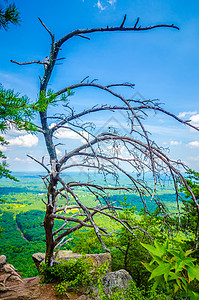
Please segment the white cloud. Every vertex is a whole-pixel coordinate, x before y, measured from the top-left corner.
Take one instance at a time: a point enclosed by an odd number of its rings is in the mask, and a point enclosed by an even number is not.
[[[199,127],[199,114],[198,114],[191,116],[190,121],[191,119],[191,124],[197,127]]]
[[[117,1],[118,0],[109,0],[107,1],[110,5],[114,5]]]
[[[7,149],[8,148],[2,145],[0,145],[0,151],[6,151]]]
[[[102,5],[101,1],[99,0],[98,0],[96,4],[97,7],[102,11],[106,9],[106,7]]]
[[[11,136],[18,135],[24,135],[28,133],[24,130],[18,130],[12,126],[6,133],[6,134]]]
[[[64,127],[66,128],[62,128],[58,129],[55,133],[55,137],[57,138],[68,139],[78,139],[81,137],[78,134],[73,131],[68,127]],[[52,123],[49,127],[50,129],[54,127],[54,126],[58,124],[55,123]]]
[[[170,141],[170,145],[174,146],[181,145],[183,143],[180,141],[172,141],[174,140]]]
[[[60,156],[62,155],[62,153],[59,149],[55,148],[57,149],[55,150],[57,155]]]
[[[24,130],[19,130],[16,128],[14,126],[8,119],[6,122],[6,128],[7,126],[8,130],[6,130],[6,135],[25,135],[27,132]]]
[[[178,116],[180,118],[184,118],[186,116],[191,116],[197,114],[197,111],[190,112],[192,111],[189,111],[185,112],[180,112]]]
[[[80,139],[80,136],[76,133],[72,131],[68,128],[62,128],[58,130],[57,131],[55,135],[57,138],[68,139]]]
[[[18,158],[20,157],[15,157],[15,159],[14,160],[18,162],[26,162],[31,163],[32,161],[32,160],[28,158],[24,159]]]
[[[38,137],[36,135],[32,134],[28,134],[20,136],[14,138],[8,139],[6,140],[10,143],[8,144],[12,146],[31,147],[36,146],[38,143]]]
[[[74,163],[78,163],[79,161],[77,157],[72,157],[70,160]]]
[[[54,123],[51,123],[49,126],[50,130],[51,129],[58,124]]]
[[[187,145],[193,148],[193,147],[196,148],[194,147],[199,147],[199,141],[193,141],[191,142]]]
[[[199,161],[199,156],[195,156],[193,157],[189,157],[189,160],[198,161]]]
[[[98,0],[96,4],[94,5],[96,6],[102,11],[106,9],[107,7],[103,5],[103,4],[102,0]],[[111,5],[112,6],[113,5],[118,1],[116,0],[107,0],[105,1]],[[85,1],[86,0],[82,0],[83,4]]]
[[[74,131],[68,127],[64,127],[66,128],[60,128],[60,129],[56,131],[55,136],[57,138],[63,139],[67,139],[82,140],[80,141],[84,142],[87,141],[83,138],[89,139],[90,135],[90,134],[85,131],[79,131],[79,134]],[[50,127],[51,128],[56,124],[51,124]]]

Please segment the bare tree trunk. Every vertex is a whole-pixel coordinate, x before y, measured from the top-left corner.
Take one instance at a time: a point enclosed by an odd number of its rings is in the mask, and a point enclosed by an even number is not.
[[[53,231],[54,223],[54,219],[52,216],[53,213],[55,209],[56,197],[56,192],[57,180],[51,174],[50,178],[50,182],[48,188],[48,203],[46,206],[46,212],[44,222],[45,233],[46,239],[46,252],[45,261],[50,267],[53,263],[53,252],[55,244],[54,241]]]
[[[54,245],[54,241],[52,232],[53,230],[54,223],[54,219],[50,217],[53,211],[53,207],[48,204],[47,206],[46,213],[44,221],[45,234],[46,238],[46,250],[45,263],[48,263],[46,264],[51,265],[53,255]]]

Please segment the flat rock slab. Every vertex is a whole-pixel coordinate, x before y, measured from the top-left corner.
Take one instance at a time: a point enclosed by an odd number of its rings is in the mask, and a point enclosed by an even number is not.
[[[5,290],[0,292],[0,299],[7,300],[22,300],[39,299],[41,293],[40,292],[38,287],[39,277],[30,278],[24,279],[20,282],[7,282]]]
[[[94,266],[99,267],[105,263],[107,260],[108,262],[108,270],[106,271],[110,272],[111,270],[111,257],[110,253],[102,253],[98,254],[87,254],[84,256],[89,257],[92,259],[93,263]],[[73,253],[72,251],[68,251],[62,250],[64,251],[59,251],[58,255],[56,259],[57,260],[62,261],[66,261],[72,259],[76,259],[82,257],[82,255],[77,253]],[[40,263],[44,263],[45,259],[45,254],[43,253],[36,253],[32,255],[32,257],[38,271],[39,271],[39,267]]]
[[[91,300],[88,296],[84,295],[71,294],[67,296],[56,295],[55,283],[45,284],[40,284],[39,282],[40,278],[38,277],[35,277],[31,278],[22,279],[22,280],[23,281],[16,284],[16,281],[14,284],[10,282],[6,284],[6,288],[4,291],[0,291],[0,299],[5,300],[36,300],[34,299],[43,300],[67,300],[71,299],[76,300]],[[100,298],[98,297],[94,297],[96,298],[91,298],[94,300],[99,300]]]

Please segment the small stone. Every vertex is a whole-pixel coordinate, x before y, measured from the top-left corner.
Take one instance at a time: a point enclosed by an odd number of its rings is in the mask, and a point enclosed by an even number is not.
[[[36,253],[32,255],[32,258],[35,264],[38,271],[38,272],[40,271],[39,267],[41,262],[42,264],[45,260],[45,254],[43,253]]]
[[[2,270],[3,270],[7,273],[13,274],[14,275],[19,276],[17,272],[15,271],[18,269],[14,269],[16,268],[12,265],[7,263],[3,266]]]
[[[5,255],[0,255],[0,268],[5,264],[6,264],[7,259]]]

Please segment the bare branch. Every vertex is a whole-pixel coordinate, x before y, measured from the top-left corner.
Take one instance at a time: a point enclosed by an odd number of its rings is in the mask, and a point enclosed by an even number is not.
[[[82,84],[87,78],[88,80],[89,76],[87,76],[84,78],[83,79],[81,82]]]
[[[128,87],[132,88],[136,85],[128,82],[124,82],[126,83],[120,83],[112,84],[105,86],[108,88],[117,86],[120,87]]]
[[[39,164],[44,168],[45,168],[48,173],[50,173],[50,170],[41,162],[36,159],[30,155],[27,155],[27,156]]]
[[[34,64],[40,64],[45,65],[48,64],[44,61],[37,60],[39,61],[36,60],[27,62],[19,62],[12,60],[10,60],[11,62],[19,65],[23,65]]]
[[[51,32],[43,22],[38,16],[38,19],[41,23],[42,25],[47,31],[50,35],[52,40],[52,44],[54,44],[54,36]]]
[[[139,21],[139,17],[138,17],[134,26],[135,30]],[[177,29],[179,29],[178,27]]]
[[[87,224],[86,222],[76,218],[72,217],[66,217],[61,215],[51,214],[51,218],[58,219],[70,222],[78,223],[85,227],[93,228],[95,226],[92,224]],[[104,232],[105,229],[101,227],[99,227],[99,231],[100,230]]]
[[[41,199],[44,204],[47,205],[47,203],[42,199]]]
[[[80,34],[76,35],[85,39],[90,40],[90,38],[82,35]]]
[[[131,229],[121,220],[115,216],[111,214],[105,212],[97,209],[95,208],[89,208],[90,210],[94,210],[94,211],[109,217],[110,218],[115,220],[124,226],[136,239],[138,239],[137,237]]]
[[[77,203],[83,210],[86,214],[88,218],[90,221],[91,225],[94,229],[97,236],[103,248],[106,252],[110,252],[110,251],[105,245],[100,235],[99,230],[100,230],[104,231],[104,229],[100,227],[98,227],[94,221],[92,216],[86,206],[81,203],[77,196],[73,191],[72,189],[65,185],[65,184],[61,178],[59,176],[59,180],[60,182],[65,188],[73,197]],[[88,224],[86,225],[83,224],[82,221],[78,220],[80,224],[86,226],[88,226]],[[77,222],[77,219],[75,219],[76,220]]]
[[[94,87],[108,92],[114,96],[121,99],[122,101],[121,97],[123,98],[122,96],[114,92],[110,89],[109,88],[114,86],[127,87],[132,87],[135,85],[130,83],[125,83],[113,84],[105,86],[91,82],[87,82],[87,83],[84,82],[86,78],[90,77],[88,76],[81,81],[81,82],[67,87],[63,89],[56,92],[57,95],[60,95],[64,93],[69,89],[76,89],[82,87]]]
[[[55,254],[54,253],[54,258],[55,260],[57,256],[59,252],[59,251],[61,248],[62,247],[68,242],[74,239],[72,238],[70,238],[66,240],[66,237],[65,237],[55,246],[54,251],[57,247],[58,248]]]
[[[138,19],[133,27],[124,27],[123,24],[124,26],[123,22],[125,22],[126,18],[125,19],[120,26],[112,27],[106,26],[108,27],[103,27],[87,29],[81,29],[75,30],[67,34],[57,42],[57,44],[59,47],[65,42],[69,39],[75,36],[82,34],[89,34],[95,32],[105,32],[124,31],[143,31],[152,30],[158,28],[171,28],[179,30],[179,27],[178,27],[173,24],[170,25],[164,24],[155,25],[143,27],[136,27],[137,25]]]
[[[120,27],[121,28],[123,28],[124,24],[126,20],[127,15],[125,13],[124,18]]]

